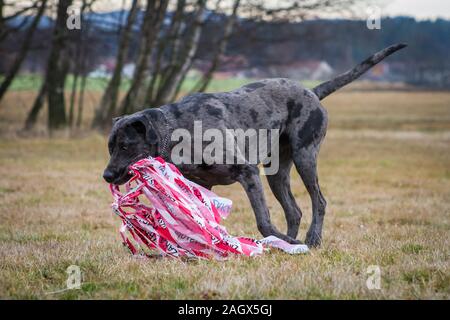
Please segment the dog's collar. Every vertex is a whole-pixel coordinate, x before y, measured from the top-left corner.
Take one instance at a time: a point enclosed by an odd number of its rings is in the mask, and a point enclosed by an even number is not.
[[[162,137],[163,135],[160,151],[160,156],[164,159],[168,160],[169,158],[169,152],[168,148],[169,146],[171,133],[172,131],[172,127],[170,123],[170,115],[167,114],[162,110],[158,108],[157,110],[162,114],[162,116],[164,123],[164,131],[166,131],[162,133]]]

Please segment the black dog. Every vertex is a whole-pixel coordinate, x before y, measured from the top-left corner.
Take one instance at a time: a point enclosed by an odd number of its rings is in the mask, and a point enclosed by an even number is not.
[[[176,143],[170,138],[175,129],[182,128],[193,134],[195,120],[201,120],[203,130],[214,128],[223,132],[229,128],[254,129],[278,129],[280,134],[278,142],[279,152],[279,169],[276,174],[267,176],[270,188],[283,208],[288,225],[287,235],[282,234],[272,225],[264,196],[257,164],[246,163],[242,164],[176,164],[182,173],[191,180],[209,189],[215,185],[226,185],[238,182],[243,186],[249,198],[256,217],[258,230],[265,236],[274,235],[292,243],[298,243],[297,236],[302,214],[290,190],[290,169],[294,164],[310,195],[312,203],[312,222],[304,242],[310,246],[319,246],[322,239],[322,228],[326,203],[319,186],[317,172],[317,158],[321,142],[325,136],[327,125],[327,113],[320,103],[323,98],[356,79],[370,68],[391,54],[407,46],[401,43],[389,47],[373,55],[351,70],[310,90],[303,88],[297,82],[286,79],[269,79],[249,84],[231,92],[212,94],[196,94],[186,97],[179,102],[156,108],[149,109],[130,115],[115,119],[108,143],[111,158],[103,176],[108,183],[123,184],[129,179],[128,166],[137,160],[146,156],[160,156],[168,161],[172,160],[171,152]]]

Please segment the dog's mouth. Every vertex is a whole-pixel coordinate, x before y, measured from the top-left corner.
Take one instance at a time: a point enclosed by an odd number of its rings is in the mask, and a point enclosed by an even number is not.
[[[124,184],[131,179],[132,175],[129,172],[127,167],[126,169],[111,183],[115,185],[120,185]]]
[[[115,185],[120,185],[124,184],[131,179],[133,175],[131,174],[130,173],[129,167],[128,165],[121,170],[120,170],[111,183]],[[130,161],[130,165],[143,158],[147,157],[146,153],[142,153],[135,157],[134,157],[132,161]]]

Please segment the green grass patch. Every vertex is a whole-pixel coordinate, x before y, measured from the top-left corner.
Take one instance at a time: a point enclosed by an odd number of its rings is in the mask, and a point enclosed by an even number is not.
[[[404,272],[403,275],[403,280],[409,283],[410,284],[415,284],[426,285],[430,280],[432,276],[432,270],[426,269],[416,269],[418,270],[413,270]]]
[[[15,77],[9,89],[12,91],[38,91],[42,83],[43,76],[38,74],[22,74]],[[212,79],[207,89],[208,92],[221,92],[230,91],[252,82],[256,81],[259,79],[245,78],[230,78],[226,79]],[[109,78],[96,78],[88,77],[86,81],[86,91],[104,91],[109,81]],[[197,83],[198,78],[191,78],[186,78],[183,83],[181,89],[182,93],[190,93]],[[66,79],[65,86],[65,90],[71,90],[74,79],[74,75],[68,75]],[[126,78],[122,78],[120,90],[125,91],[130,87],[131,80]],[[305,81],[301,81],[302,85],[308,88],[312,88],[320,82],[306,80]],[[0,83],[4,78],[0,76]],[[80,84],[80,77],[78,80],[78,87]]]
[[[407,254],[419,254],[424,248],[422,245],[418,244],[406,244],[401,247],[402,252],[406,253]]]

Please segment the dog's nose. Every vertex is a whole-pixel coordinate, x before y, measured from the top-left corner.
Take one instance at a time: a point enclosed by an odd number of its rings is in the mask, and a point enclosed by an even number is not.
[[[106,182],[111,183],[113,182],[115,176],[114,172],[108,169],[106,169],[103,174],[103,177]]]

